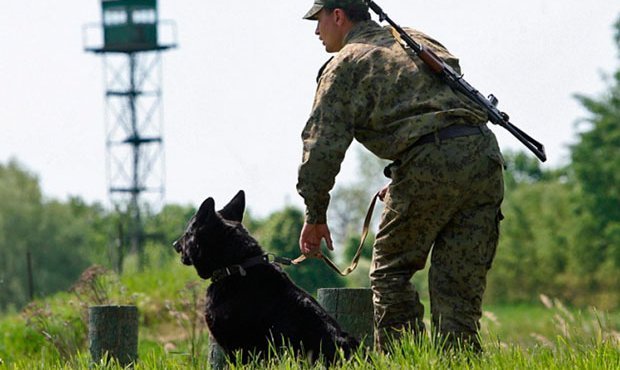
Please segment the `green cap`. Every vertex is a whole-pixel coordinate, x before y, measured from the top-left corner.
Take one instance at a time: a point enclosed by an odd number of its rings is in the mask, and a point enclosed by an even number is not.
[[[312,20],[316,20],[317,15],[324,7],[330,9],[340,8],[344,9],[348,9],[356,7],[363,7],[367,9],[368,7],[367,3],[363,0],[314,0],[314,3],[310,10],[303,16],[303,19]]]

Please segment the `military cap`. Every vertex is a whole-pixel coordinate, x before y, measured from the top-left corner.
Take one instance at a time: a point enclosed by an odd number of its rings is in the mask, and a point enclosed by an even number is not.
[[[316,20],[317,15],[323,8],[332,9],[340,8],[344,9],[361,8],[368,9],[368,4],[363,0],[314,0],[314,3],[311,9],[304,15],[303,19]]]

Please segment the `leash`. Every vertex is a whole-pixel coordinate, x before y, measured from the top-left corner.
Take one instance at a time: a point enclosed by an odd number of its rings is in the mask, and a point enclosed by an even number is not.
[[[259,256],[252,257],[239,264],[231,265],[214,271],[211,278],[213,283],[233,275],[239,275],[243,277],[247,275],[246,269],[261,264],[265,264],[276,263],[286,265],[297,265],[309,258],[303,254],[296,258],[292,259],[285,257],[277,256],[271,253],[267,253]],[[372,198],[364,220],[360,242],[353,259],[350,265],[342,272],[335,263],[327,256],[321,253],[312,257],[321,259],[335,272],[344,277],[348,275],[356,269],[360,258],[362,249],[369,231],[371,219],[380,191],[379,191]]]
[[[369,205],[368,211],[367,211],[363,225],[360,243],[350,265],[342,272],[338,267],[329,257],[321,253],[313,257],[321,259],[333,270],[341,276],[346,276],[355,270],[358,264],[363,246],[369,231],[370,224],[373,212],[380,192],[377,192],[373,197]],[[293,260],[289,260],[291,263],[285,263],[280,257],[280,263],[297,265],[309,258],[303,254]]]

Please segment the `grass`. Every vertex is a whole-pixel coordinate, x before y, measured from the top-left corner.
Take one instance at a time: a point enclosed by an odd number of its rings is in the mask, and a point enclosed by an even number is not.
[[[202,315],[202,308],[206,283],[199,281],[192,269],[180,265],[175,261],[152,271],[126,273],[121,279],[103,270],[91,270],[89,275],[83,276],[72,293],[62,293],[34,303],[21,313],[0,317],[0,369],[122,369],[120,365],[112,361],[93,365],[87,349],[84,309],[90,304],[111,302],[137,305],[140,313],[139,358],[134,369],[209,369],[208,356],[208,337]],[[358,351],[352,358],[333,367],[337,369],[607,369],[620,369],[620,313],[602,313],[592,309],[581,311],[564,307],[561,302],[541,295],[541,304],[487,306],[481,323],[484,352],[478,355],[465,351],[444,351],[427,338],[417,339],[406,337],[388,354]],[[265,361],[255,361],[247,366],[235,361],[228,365],[230,369],[317,369],[325,367],[296,357],[288,350]]]
[[[457,369],[607,369],[614,370],[620,368],[620,354],[617,343],[606,342],[593,346],[585,346],[558,339],[553,348],[542,346],[527,348],[516,346],[487,346],[483,354],[477,355],[467,352],[445,352],[435,346],[428,341],[418,341],[407,338],[395,346],[390,355],[373,352],[366,354],[359,352],[352,359],[337,364],[333,369]],[[20,359],[7,367],[13,369],[123,369],[115,362],[91,364],[89,355],[80,352],[68,360],[47,359],[45,355],[35,359]],[[210,369],[205,357],[195,362],[184,356],[153,351],[140,357],[134,369]],[[255,361],[247,365],[242,365],[238,362],[229,363],[229,369],[323,369],[323,364],[312,364],[287,353],[267,361]]]

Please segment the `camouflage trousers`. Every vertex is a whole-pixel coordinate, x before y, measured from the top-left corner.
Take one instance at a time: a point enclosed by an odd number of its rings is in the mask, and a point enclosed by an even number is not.
[[[494,258],[499,235],[500,206],[503,198],[503,162],[494,134],[484,126],[483,135],[460,137],[414,147],[406,158],[391,168],[391,181],[385,200],[385,206],[374,246],[370,276],[373,293],[375,332],[375,344],[379,350],[387,350],[391,340],[399,338],[405,329],[417,333],[424,332],[423,316],[424,312],[418,293],[410,281],[414,273],[424,268],[430,253],[429,287],[432,322],[435,331],[448,341],[466,341],[479,348],[478,332],[483,294],[486,286],[486,276]]]

